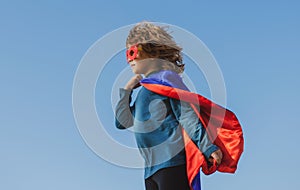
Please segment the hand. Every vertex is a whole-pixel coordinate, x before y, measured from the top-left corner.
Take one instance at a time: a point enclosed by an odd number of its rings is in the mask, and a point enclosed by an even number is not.
[[[142,76],[138,74],[134,76],[127,82],[127,83],[124,88],[124,89],[129,90],[135,89],[136,88],[140,86],[140,85],[139,81],[142,80]]]
[[[213,160],[215,160],[218,166],[221,162],[223,157],[222,151],[219,149],[217,151],[213,152],[208,160],[210,163],[213,163]]]

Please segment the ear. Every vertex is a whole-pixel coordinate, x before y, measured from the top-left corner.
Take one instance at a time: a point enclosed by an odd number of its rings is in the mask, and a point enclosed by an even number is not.
[[[139,59],[144,57],[145,55],[145,53],[144,53],[141,45],[140,44],[136,47],[138,48],[137,58]]]
[[[147,56],[145,52],[141,50],[139,50],[137,54],[137,58],[140,59],[147,58]]]

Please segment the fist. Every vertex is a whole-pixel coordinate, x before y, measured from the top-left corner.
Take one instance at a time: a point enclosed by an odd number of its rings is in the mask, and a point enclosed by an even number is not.
[[[127,83],[124,88],[124,89],[129,90],[135,89],[136,88],[140,86],[140,80],[142,80],[142,76],[138,74],[134,76],[127,82]]]
[[[218,166],[220,163],[221,163],[223,155],[220,149],[212,153],[208,161],[212,163],[213,163],[213,160],[215,160]]]

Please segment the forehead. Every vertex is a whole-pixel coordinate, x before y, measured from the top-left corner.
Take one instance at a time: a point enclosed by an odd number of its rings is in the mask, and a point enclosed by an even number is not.
[[[136,44],[126,44],[126,49],[128,49],[132,47],[138,45]]]

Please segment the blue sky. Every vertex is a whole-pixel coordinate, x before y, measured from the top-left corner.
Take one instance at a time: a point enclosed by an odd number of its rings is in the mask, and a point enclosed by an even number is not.
[[[300,70],[299,46],[300,42],[300,4],[297,0],[259,1],[202,1],[188,0],[184,2],[164,1],[154,0],[150,2],[136,1],[50,1],[45,2],[12,0],[0,2],[0,65],[1,92],[0,125],[1,129],[0,138],[1,155],[0,170],[0,189],[25,190],[46,189],[81,189],[138,190],[143,189],[143,170],[119,167],[103,160],[86,145],[77,128],[72,109],[72,90],[75,73],[83,56],[91,45],[104,35],[120,27],[146,20],[176,25],[191,32],[204,42],[216,59],[220,67],[225,81],[227,93],[227,106],[237,114],[243,126],[245,138],[245,151],[240,161],[238,170],[234,175],[217,173],[210,176],[202,176],[202,186],[204,190],[221,188],[234,190],[267,189],[277,190],[286,188],[296,190],[300,185],[298,177],[300,154],[297,150],[299,129],[298,123],[300,100],[299,78],[297,74]],[[101,113],[108,127],[113,127],[112,113],[108,105],[108,112]],[[118,138],[128,134],[111,128],[110,133]],[[101,102],[101,90],[105,90],[105,86],[98,85],[97,102]],[[120,68],[126,67],[125,60],[121,64]],[[199,93],[203,90],[199,84]],[[115,79],[107,77],[107,81]]]

